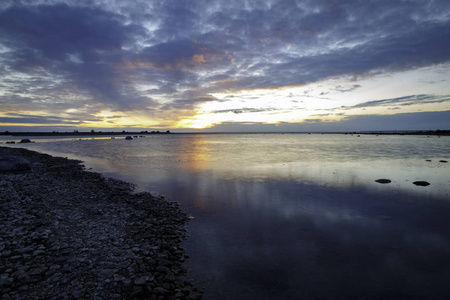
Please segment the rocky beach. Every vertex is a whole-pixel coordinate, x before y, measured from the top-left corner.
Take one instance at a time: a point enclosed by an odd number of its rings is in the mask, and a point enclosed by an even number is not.
[[[178,203],[168,201],[162,197],[156,197],[146,192],[135,193],[133,184],[104,177],[98,173],[86,171],[80,161],[55,157],[19,148],[0,147],[0,269],[0,299],[200,299],[202,295],[188,275],[183,263],[188,256],[180,245],[187,237],[186,224],[189,218],[180,208]]]

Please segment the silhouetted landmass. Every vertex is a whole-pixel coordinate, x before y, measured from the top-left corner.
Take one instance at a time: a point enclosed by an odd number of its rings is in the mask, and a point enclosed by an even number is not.
[[[112,132],[99,131],[81,132],[77,131],[69,132],[59,132],[55,131],[51,132],[11,132],[7,131],[3,132],[0,132],[0,135],[23,136],[82,136],[91,135],[95,136],[114,135],[131,135],[154,134],[169,134],[172,132],[168,131],[142,131],[136,132],[124,131],[116,132],[110,131]]]
[[[128,136],[126,135],[136,136],[144,134],[174,134],[168,130],[166,131],[137,131],[139,132],[123,131],[118,132],[110,131],[111,132],[101,131],[79,132],[80,131],[66,132],[59,132],[55,131],[51,132],[10,132],[8,131],[0,132],[0,135],[19,136],[106,136],[121,135]],[[421,130],[419,131],[371,131],[325,132],[285,132],[288,133],[319,134],[325,134],[366,135],[416,135],[439,136],[450,136],[450,130]],[[230,133],[228,132],[195,132],[196,134],[200,133],[207,134],[219,134]],[[235,134],[240,132],[229,132]],[[255,133],[265,133],[263,132],[252,132]],[[247,134],[251,132],[241,132]]]
[[[450,130],[430,130],[426,131],[424,130],[422,131],[374,131],[354,132],[347,132],[344,134],[360,134],[391,135],[427,135],[446,136],[450,136]]]

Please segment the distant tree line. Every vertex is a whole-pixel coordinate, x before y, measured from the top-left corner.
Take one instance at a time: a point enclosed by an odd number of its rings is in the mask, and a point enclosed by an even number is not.
[[[133,135],[138,134],[171,134],[170,130],[164,131],[163,132],[159,131],[147,131],[133,132],[129,132],[124,130],[119,132],[111,131],[106,132],[100,131],[96,131],[92,129],[90,132],[81,132],[78,130],[74,130],[71,132],[61,132],[57,131],[49,132],[12,132],[8,131],[0,132],[0,135],[27,136],[50,136],[54,135],[59,136],[82,135],[114,135],[129,134]]]

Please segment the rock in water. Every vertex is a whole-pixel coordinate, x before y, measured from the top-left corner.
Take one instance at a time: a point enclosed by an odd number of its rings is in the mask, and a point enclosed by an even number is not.
[[[29,139],[23,139],[19,142],[22,143],[31,143],[31,140]]]
[[[126,139],[127,140],[131,140],[134,138],[131,136],[126,136],[125,140]]]
[[[375,181],[375,182],[384,184],[391,183],[391,180],[389,179],[378,179],[376,180]]]
[[[418,186],[426,186],[430,185],[430,183],[426,181],[416,181],[412,183]]]
[[[31,169],[30,164],[30,162],[24,158],[19,156],[2,156],[4,157],[0,157],[0,171],[24,171],[29,170]]]

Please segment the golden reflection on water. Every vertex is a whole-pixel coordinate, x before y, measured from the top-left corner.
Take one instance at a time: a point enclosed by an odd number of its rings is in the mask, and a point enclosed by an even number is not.
[[[194,172],[204,170],[210,168],[211,154],[207,137],[200,135],[194,135],[188,138],[182,139],[181,147],[180,156],[180,167]]]

